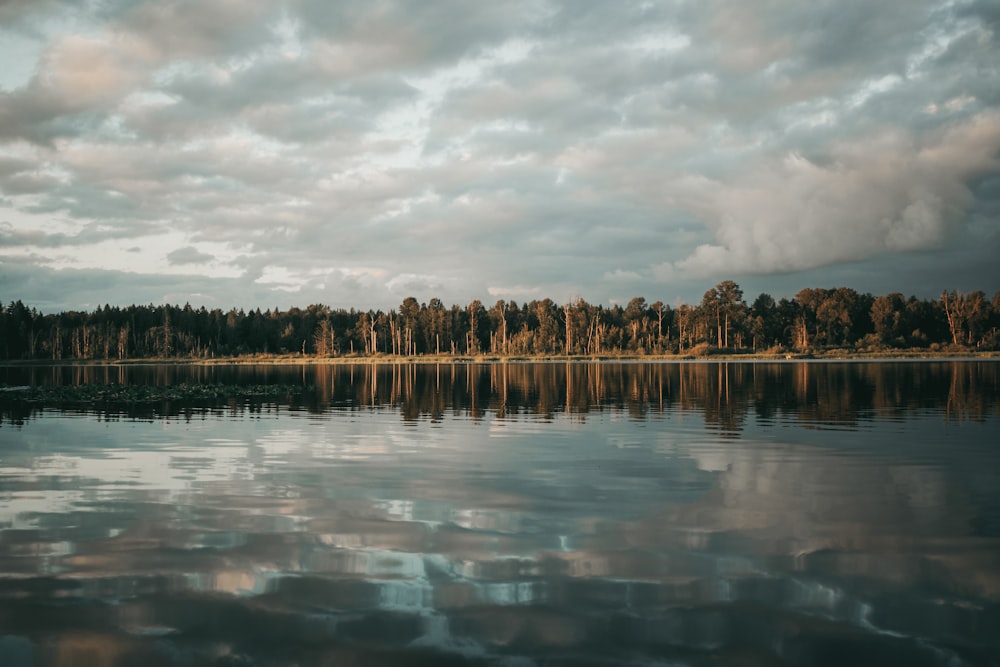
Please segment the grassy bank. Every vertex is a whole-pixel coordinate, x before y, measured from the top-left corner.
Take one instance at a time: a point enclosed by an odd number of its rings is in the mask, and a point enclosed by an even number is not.
[[[923,349],[862,351],[835,349],[801,353],[779,351],[757,352],[736,352],[699,349],[687,353],[659,355],[645,354],[569,355],[454,355],[450,354],[406,356],[386,355],[349,355],[330,357],[295,354],[272,355],[262,354],[212,358],[184,357],[148,358],[117,360],[16,360],[0,361],[0,365],[15,366],[86,366],[149,365],[326,365],[349,364],[523,363],[550,362],[667,362],[690,361],[766,361],[811,360],[882,360],[987,359],[1000,359],[1000,352],[950,348],[934,350]]]

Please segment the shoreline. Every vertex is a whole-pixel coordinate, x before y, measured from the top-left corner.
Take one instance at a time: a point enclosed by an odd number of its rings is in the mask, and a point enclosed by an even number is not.
[[[562,363],[677,363],[706,362],[828,362],[877,361],[888,362],[919,361],[1000,361],[1000,351],[979,352],[966,350],[924,352],[848,352],[841,349],[826,352],[806,353],[764,353],[689,355],[682,354],[664,355],[489,355],[345,356],[339,357],[323,357],[296,355],[269,355],[211,358],[182,357],[157,359],[147,358],[115,360],[1,360],[0,367],[56,367],[172,366],[286,365],[295,366],[355,365],[500,364]]]

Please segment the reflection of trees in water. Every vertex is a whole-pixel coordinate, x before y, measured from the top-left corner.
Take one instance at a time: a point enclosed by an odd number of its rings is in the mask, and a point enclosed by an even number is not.
[[[181,383],[286,383],[310,387],[292,406],[320,413],[330,409],[397,408],[404,420],[442,419],[449,413],[481,418],[489,413],[503,419],[529,415],[549,419],[560,413],[584,420],[589,413],[616,410],[638,419],[680,411],[701,414],[706,423],[723,434],[739,434],[751,413],[762,421],[794,419],[807,424],[855,426],[863,420],[901,418],[912,412],[934,411],[953,419],[982,419],[998,409],[1000,364],[986,361],[965,362],[867,363],[623,363],[374,364],[313,366],[231,366],[65,367],[18,369],[25,372],[7,382],[38,384],[151,384],[160,386]],[[165,405],[100,406],[110,418],[116,414],[137,418],[190,414],[195,408],[224,407],[234,411],[262,409],[263,400],[244,400],[217,406],[193,405],[178,401]],[[33,409],[10,400],[2,400],[4,421],[22,421],[30,417]]]
[[[724,433],[739,433],[751,411],[761,419],[792,418],[815,424],[854,425],[860,420],[924,410],[944,411],[950,416],[982,419],[998,404],[998,364],[986,362],[820,364],[802,363],[721,363],[683,364],[623,364],[577,363],[465,365],[363,365],[361,382],[344,382],[344,370],[335,366],[319,367],[315,372],[317,390],[315,409],[323,410],[327,405],[398,406],[405,420],[426,417],[439,420],[447,411],[478,417],[490,412],[500,418],[533,415],[549,418],[560,412],[583,420],[587,414],[615,409],[639,419],[678,410],[702,414],[706,422]]]
[[[956,367],[951,375],[951,380],[946,408],[946,415],[951,419],[961,419],[965,418],[980,421],[984,420],[990,413],[996,414],[1000,409],[996,400],[996,386],[995,381],[991,391],[986,391],[982,385],[978,371],[971,367]],[[992,377],[996,380],[996,372]],[[996,371],[995,366],[990,369]]]

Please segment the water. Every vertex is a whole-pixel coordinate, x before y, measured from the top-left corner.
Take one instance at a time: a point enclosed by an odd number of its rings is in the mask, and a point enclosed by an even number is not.
[[[35,406],[0,397],[0,665],[785,665],[998,665],[1000,655],[1000,362],[554,364],[292,367],[85,367],[0,369],[0,380],[8,385],[102,383],[169,385],[184,382],[288,384],[304,388],[286,400],[163,401],[148,404]]]

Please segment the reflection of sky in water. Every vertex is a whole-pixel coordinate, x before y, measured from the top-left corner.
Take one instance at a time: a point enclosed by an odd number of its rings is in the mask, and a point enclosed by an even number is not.
[[[574,415],[504,418],[491,413],[402,421],[396,409],[384,408],[316,413],[276,409],[260,415],[108,421],[47,411],[22,429],[0,431],[0,570],[11,594],[0,592],[0,611],[25,595],[13,582],[53,575],[76,586],[41,596],[151,604],[139,614],[143,625],[181,633],[199,614],[183,605],[184,595],[215,594],[291,614],[307,625],[322,615],[339,638],[359,614],[388,613],[421,619],[406,644],[485,654],[501,646],[577,646],[602,633],[650,650],[666,642],[697,653],[725,647],[757,613],[766,641],[785,642],[782,614],[799,614],[872,636],[966,643],[971,654],[944,649],[946,656],[974,656],[987,640],[982,621],[1000,605],[999,452],[998,420],[950,423],[932,412],[905,420],[873,419],[849,432],[806,427],[780,418],[746,419],[740,439],[720,438],[696,412],[677,410],[642,418],[611,409],[578,420]],[[802,625],[798,633],[827,632]]]

